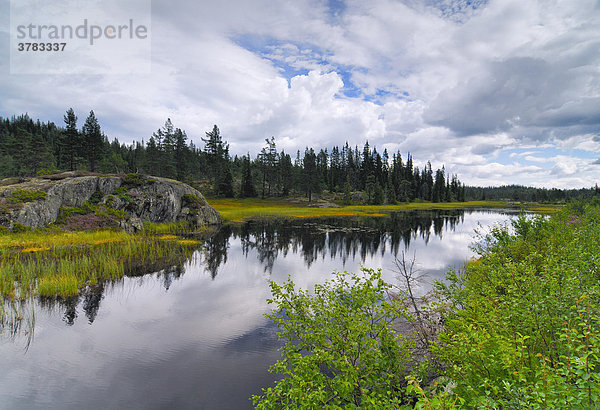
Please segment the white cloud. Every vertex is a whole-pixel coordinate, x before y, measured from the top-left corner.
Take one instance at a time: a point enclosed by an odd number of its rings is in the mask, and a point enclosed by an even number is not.
[[[65,110],[73,105],[82,120],[90,109],[94,109],[108,135],[123,140],[146,139],[170,117],[176,126],[185,129],[195,144],[214,123],[219,125],[234,154],[257,153],[267,137],[275,136],[278,147],[292,153],[309,145],[319,149],[348,143],[361,146],[366,139],[380,150],[411,152],[419,165],[429,160],[456,173],[468,183],[531,183],[564,186],[573,182],[584,186],[598,176],[578,165],[583,153],[600,152],[600,12],[596,1],[547,2],[506,0],[468,2],[456,0],[432,1],[350,0],[333,15],[325,2],[314,0],[272,2],[267,0],[214,2],[179,0],[153,3],[152,41],[152,74],[134,76],[9,76],[5,59],[1,61],[0,117],[27,112],[33,117],[60,123]],[[556,165],[552,176],[548,169],[524,168],[519,161],[510,165],[498,163],[501,151],[512,148],[511,158],[540,158],[536,151],[550,144],[567,157],[564,166]],[[6,0],[0,3],[0,13],[8,10]]]

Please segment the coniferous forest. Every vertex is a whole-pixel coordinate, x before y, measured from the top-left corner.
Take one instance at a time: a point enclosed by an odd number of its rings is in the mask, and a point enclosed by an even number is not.
[[[196,146],[182,129],[176,127],[169,119],[145,141],[124,144],[115,139],[111,141],[103,132],[99,120],[92,110],[82,123],[71,107],[64,115],[64,124],[57,125],[52,122],[35,121],[27,115],[0,119],[0,177],[31,176],[42,173],[81,170],[104,173],[126,173],[137,172],[200,184],[204,192],[220,197],[280,197],[306,195],[310,201],[314,195],[325,190],[340,193],[350,202],[353,193],[361,190],[367,203],[374,204],[405,202],[418,199],[436,202],[465,201],[465,188],[456,175],[448,175],[444,168],[433,171],[430,162],[422,169],[414,165],[410,153],[404,159],[399,152],[391,155],[385,150],[381,153],[367,142],[361,148],[348,146],[317,149],[310,147],[292,154],[277,150],[275,138],[265,139],[265,146],[257,153],[240,156],[230,154],[228,143],[216,125],[201,138],[203,147]]]
[[[196,146],[182,129],[176,127],[169,119],[147,139],[126,144],[114,139],[110,141],[103,131],[99,120],[92,110],[83,121],[71,107],[64,115],[64,123],[59,125],[30,118],[27,114],[0,119],[0,178],[79,170],[103,173],[129,173],[136,172],[175,179],[194,184],[207,194],[219,197],[283,197],[304,195],[311,201],[314,195],[324,191],[339,193],[348,204],[361,191],[360,198],[370,204],[405,202],[420,200],[436,202],[475,200],[508,200],[544,202],[558,202],[578,197],[594,195],[598,189],[561,190],[515,186],[493,187],[467,187],[454,175],[449,175],[443,167],[434,171],[429,161],[422,169],[414,165],[410,154],[403,157],[400,152],[390,154],[386,149],[381,153],[366,141],[363,147],[335,146],[330,149],[307,147],[294,153],[279,151],[274,137],[268,138],[260,152],[239,156],[230,154],[228,143],[216,125],[201,138],[202,146]]]

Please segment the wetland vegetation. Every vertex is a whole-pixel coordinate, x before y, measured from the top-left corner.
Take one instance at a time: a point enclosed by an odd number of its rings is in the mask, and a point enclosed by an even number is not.
[[[464,405],[468,407],[498,403],[541,403],[543,393],[554,407],[560,407],[565,396],[549,395],[543,384],[560,388],[570,400],[584,407],[595,399],[597,374],[595,360],[595,286],[592,280],[597,271],[598,205],[570,205],[550,218],[525,217],[518,219],[513,228],[495,227],[481,238],[479,261],[469,264],[466,272],[448,276],[445,286],[438,288],[439,308],[444,315],[445,331],[431,346],[430,360],[414,368],[412,373],[403,371],[381,384],[390,387],[384,391],[369,390],[369,385],[380,385],[367,366],[360,371],[364,393],[359,393],[337,369],[343,357],[330,361],[324,374],[317,365],[323,357],[317,355],[306,368],[306,377],[318,370],[319,377],[307,384],[316,388],[311,396],[317,403],[335,388],[341,403],[383,403],[434,408]],[[20,267],[32,263],[29,273],[43,262],[53,262],[55,273],[61,263],[55,257],[74,253],[97,273],[87,277],[82,273],[67,275],[64,285],[45,280],[57,295],[64,288],[79,291],[67,297],[43,297],[38,279],[25,286],[10,280],[5,286],[18,302],[23,291],[36,296],[38,308],[60,309],[64,323],[73,326],[81,308],[90,322],[94,321],[101,301],[106,297],[110,276],[137,274],[131,260],[142,260],[148,265],[138,272],[161,272],[160,281],[166,290],[174,281],[183,280],[193,254],[210,280],[202,286],[217,285],[235,272],[236,287],[248,287],[238,269],[241,263],[250,274],[255,270],[250,255],[256,255],[259,282],[263,284],[266,276],[275,279],[280,293],[288,271],[277,267],[277,261],[298,255],[289,266],[306,273],[293,277],[295,285],[308,288],[305,276],[312,272],[341,267],[360,274],[358,262],[377,266],[379,258],[392,258],[409,249],[421,249],[418,256],[435,261],[445,253],[437,251],[426,258],[421,243],[436,250],[437,242],[446,243],[451,233],[472,211],[479,221],[485,214],[475,210],[452,209],[452,204],[416,204],[412,206],[438,208],[399,211],[402,207],[309,207],[304,203],[286,203],[249,199],[236,202],[222,199],[210,202],[231,222],[206,237],[187,237],[185,226],[179,224],[147,226],[145,233],[135,235],[110,230],[70,232],[42,230],[1,235],[2,260]],[[383,370],[387,352],[392,352],[405,363],[411,363],[409,335],[397,350],[373,351],[374,365]],[[107,266],[104,277],[100,274],[102,261],[92,256],[97,251],[113,255],[125,268]],[[367,292],[364,281],[358,281],[361,287],[349,290],[365,296],[364,309],[379,296]],[[344,295],[346,290],[323,287],[321,303],[327,305],[327,295]],[[29,321],[19,310],[7,305],[6,317]],[[294,400],[293,389],[281,389],[275,400]],[[351,326],[354,312],[361,312],[357,305],[344,322],[348,331],[362,331]],[[272,399],[256,397],[256,405],[266,407]],[[302,382],[302,375],[289,375],[287,383]],[[168,257],[155,263],[145,252]],[[234,298],[244,306],[250,298],[241,295]],[[383,271],[385,283],[392,284],[393,277]],[[182,260],[186,267],[176,271],[166,266],[181,266]],[[65,257],[62,266],[77,262]],[[34,317],[38,322],[45,315],[38,312]],[[366,340],[357,332],[355,341]],[[388,289],[383,283],[375,292]],[[581,337],[591,328],[590,338]],[[323,266],[325,255],[332,261]],[[254,387],[246,397],[259,391]],[[326,380],[337,375],[333,384]],[[262,329],[259,344],[264,345]],[[270,350],[279,345],[269,342]],[[285,213],[293,219],[280,218]],[[467,240],[459,248],[466,248]]]
[[[118,278],[135,272],[140,269],[149,270],[180,262],[191,255],[200,242],[196,240],[181,238],[175,235],[131,234],[122,231],[106,230],[68,232],[56,230],[39,231],[0,234],[0,292],[3,297],[24,299],[31,295],[68,297],[78,293],[80,288],[99,281]],[[149,232],[168,231],[168,227],[149,228]]]
[[[297,288],[291,280],[283,286],[271,282],[273,311],[269,316],[283,328],[281,335],[287,342],[282,351],[282,359],[271,369],[286,376],[253,400],[258,408],[319,407],[331,405],[335,407],[455,408],[595,408],[600,402],[600,292],[599,282],[600,228],[600,200],[591,203],[575,202],[550,218],[522,215],[509,226],[495,227],[481,237],[475,248],[480,257],[461,271],[449,271],[445,282],[438,282],[433,302],[414,309],[412,319],[401,304],[396,306],[385,292],[393,287],[372,271],[365,271],[366,277],[339,273],[329,284],[315,286],[314,294]],[[405,319],[422,325],[424,317],[444,325],[429,345],[429,354],[412,365],[407,364],[408,353],[423,327],[417,325],[412,338],[396,335],[393,348],[386,348],[389,342],[388,332],[395,320]],[[389,365],[403,362],[404,366],[394,370]],[[371,329],[375,323],[385,329]],[[422,315],[435,310],[436,315]]]

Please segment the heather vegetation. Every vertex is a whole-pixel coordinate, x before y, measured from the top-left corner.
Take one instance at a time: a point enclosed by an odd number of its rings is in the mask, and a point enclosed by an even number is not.
[[[413,310],[402,308],[413,293],[400,290],[399,297],[390,296],[391,284],[384,283],[377,272],[365,270],[362,275],[336,274],[328,284],[316,286],[312,293],[296,288],[291,281],[281,286],[271,282],[273,312],[268,316],[281,327],[280,337],[288,341],[282,351],[282,359],[271,370],[285,375],[275,386],[254,397],[257,408],[305,407],[450,408],[596,408],[600,403],[600,287],[599,283],[600,227],[600,200],[572,203],[550,218],[523,215],[515,219],[510,226],[498,226],[481,235],[474,247],[479,256],[462,271],[449,273],[445,282],[437,284],[434,302],[413,304]],[[421,340],[427,340],[428,354],[410,357],[409,351]],[[392,330],[397,321],[412,322],[414,331],[400,334]],[[413,276],[402,264],[408,284]],[[438,327],[434,338],[424,330]]]

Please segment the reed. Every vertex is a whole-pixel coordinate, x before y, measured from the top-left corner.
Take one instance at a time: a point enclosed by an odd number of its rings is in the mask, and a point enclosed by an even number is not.
[[[137,274],[145,272],[145,268],[162,267],[180,263],[191,257],[200,244],[197,240],[185,239],[175,235],[166,235],[158,236],[151,233],[130,234],[120,231],[106,230],[73,232],[49,231],[40,230],[18,233],[7,233],[0,235],[0,297],[11,300],[23,300],[34,295],[53,297],[65,297],[76,295],[81,287],[104,280],[114,280],[129,274]],[[155,226],[155,231],[171,232],[174,226],[164,227]]]
[[[442,203],[420,202],[392,205],[352,205],[340,207],[313,207],[304,202],[293,202],[289,200],[273,199],[209,199],[210,205],[217,209],[225,220],[232,222],[241,222],[248,219],[263,218],[276,218],[287,217],[308,218],[340,216],[383,216],[394,211],[449,209],[484,208],[507,208],[512,207],[516,205],[498,201],[478,201]],[[522,206],[527,209],[540,205],[518,204],[517,207]]]

